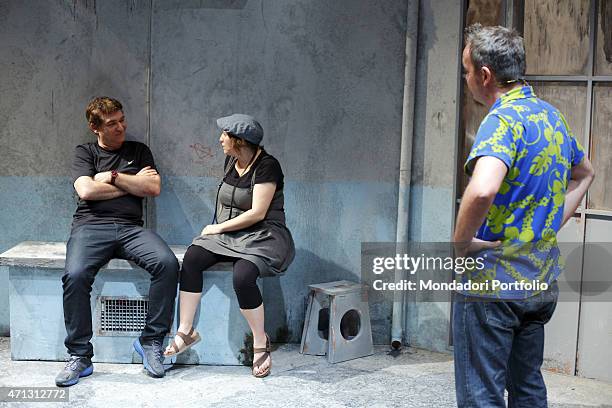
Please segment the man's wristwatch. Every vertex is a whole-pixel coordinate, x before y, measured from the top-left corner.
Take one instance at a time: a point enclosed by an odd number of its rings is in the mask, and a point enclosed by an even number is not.
[[[117,179],[118,174],[117,170],[112,170],[111,173],[111,179],[110,183],[111,185],[115,185],[116,177]]]

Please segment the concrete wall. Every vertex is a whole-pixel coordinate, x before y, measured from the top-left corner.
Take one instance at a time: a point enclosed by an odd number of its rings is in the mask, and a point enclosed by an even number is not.
[[[76,200],[69,176],[69,168],[74,145],[94,139],[86,127],[84,112],[86,103],[92,96],[100,94],[112,95],[122,100],[130,117],[129,138],[145,140],[147,119],[146,96],[147,84],[149,1],[139,1],[85,1],[5,0],[0,2],[0,226],[0,253],[23,240],[39,240],[60,241],[67,240],[72,215],[76,207]],[[2,295],[0,309],[8,310],[8,298]],[[7,280],[2,280],[0,287],[7,288]]]
[[[259,118],[265,130],[264,143],[268,151],[280,160],[286,177],[286,203],[287,221],[296,242],[297,258],[284,278],[264,280],[268,328],[279,340],[300,341],[308,284],[341,279],[359,280],[360,274],[360,243],[369,240],[393,240],[395,234],[400,131],[401,125],[405,28],[405,4],[394,1],[309,1],[167,2],[153,11],[152,68],[151,144],[165,177],[165,191],[156,202],[155,220],[158,231],[171,243],[188,243],[212,217],[216,182],[222,171],[223,156],[219,146],[215,118],[235,112],[247,112]],[[382,309],[374,314],[374,333],[376,342],[386,342],[389,334],[388,306],[373,305]]]
[[[233,112],[247,112],[260,119],[266,132],[264,142],[268,151],[279,159],[286,175],[286,215],[296,243],[297,258],[284,278],[264,280],[268,329],[277,340],[299,341],[308,283],[360,278],[360,245],[362,241],[394,241],[397,207],[397,180],[402,109],[406,8],[405,2],[392,0],[290,1],[237,0],[163,1],[0,1],[0,139],[2,147],[0,166],[0,252],[23,240],[66,240],[76,203],[68,172],[74,145],[94,139],[85,127],[84,108],[90,97],[102,93],[124,101],[129,138],[149,142],[163,177],[163,195],[148,204],[148,222],[171,244],[187,244],[212,218],[214,195],[223,160],[214,119]],[[386,343],[389,336],[390,304],[381,300],[371,304],[375,343]]]
[[[450,242],[452,235],[454,214],[457,130],[457,93],[459,80],[462,2],[458,0],[441,1],[421,1],[419,13],[418,56],[416,84],[414,132],[410,210],[410,239],[417,242]],[[450,320],[450,302],[432,303],[413,293],[407,296],[406,314],[407,340],[410,344],[439,351],[448,351]]]

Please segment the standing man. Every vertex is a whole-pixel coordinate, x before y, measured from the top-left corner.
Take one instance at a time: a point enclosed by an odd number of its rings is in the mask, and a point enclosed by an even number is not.
[[[477,24],[467,28],[462,60],[468,88],[476,101],[490,108],[479,129],[471,152],[465,164],[465,172],[472,176],[461,201],[454,236],[457,255],[462,256],[485,250],[488,255],[484,270],[470,270],[460,277],[463,281],[515,283],[515,289],[501,290],[463,291],[456,294],[453,315],[453,330],[456,394],[459,407],[503,407],[506,388],[510,407],[547,407],[546,389],[540,370],[543,361],[544,325],[553,315],[558,295],[556,281],[560,272],[556,234],[565,222],[573,215],[594,177],[593,169],[582,148],[571,132],[562,114],[554,107],[536,97],[532,88],[521,80],[525,72],[525,56],[523,40],[515,31],[502,27],[483,27]],[[549,289],[533,290],[517,285],[538,280],[547,284]]]
[[[164,241],[153,231],[143,228],[142,213],[142,197],[154,197],[160,195],[161,181],[149,148],[140,142],[125,141],[126,122],[120,101],[107,97],[97,97],[90,102],[85,112],[90,130],[96,135],[97,141],[76,146],[72,170],[74,187],[80,199],[74,216],[70,238],[67,244],[66,268],[63,277],[63,306],[67,334],[65,345],[71,357],[65,367],[56,378],[57,386],[69,386],[77,383],[79,378],[92,374],[93,345],[89,342],[92,336],[92,319],[90,303],[90,294],[97,271],[112,258],[120,258],[132,261],[149,272],[151,276],[149,303],[145,327],[140,337],[134,341],[135,350],[142,356],[144,367],[152,377],[164,377],[162,341],[170,328],[175,299],[179,264],[173,253]]]

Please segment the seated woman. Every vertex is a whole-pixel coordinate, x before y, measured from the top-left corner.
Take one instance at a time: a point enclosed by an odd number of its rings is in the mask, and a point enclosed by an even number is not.
[[[264,330],[264,309],[262,297],[256,282],[258,277],[282,275],[293,259],[295,254],[292,236],[285,223],[283,187],[283,175],[279,162],[259,145],[263,137],[263,130],[260,124],[249,115],[235,114],[216,120],[222,132],[219,140],[226,156],[224,176],[218,190],[213,224],[205,226],[201,235],[195,238],[185,254],[180,275],[180,323],[176,337],[163,354],[170,356],[181,353],[201,339],[192,326],[194,316],[200,301],[203,284],[202,272],[218,262],[233,261],[233,284],[241,311],[253,333],[254,346],[253,376],[264,377],[270,373],[271,367],[270,345],[268,337]]]

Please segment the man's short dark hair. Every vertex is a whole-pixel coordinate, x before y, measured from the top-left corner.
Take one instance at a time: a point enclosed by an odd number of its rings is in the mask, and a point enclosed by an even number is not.
[[[119,111],[123,111],[122,104],[118,100],[108,97],[97,97],[90,101],[86,109],[86,116],[88,123],[94,127],[94,128],[98,128],[102,123],[102,114],[107,115]]]
[[[465,41],[470,50],[470,56],[476,69],[479,69],[485,66],[489,67],[494,73],[496,79],[499,84],[520,79],[524,76],[526,66],[524,44],[523,39],[516,30],[500,26],[490,26],[484,27],[480,24],[475,24],[468,26],[465,30]]]

